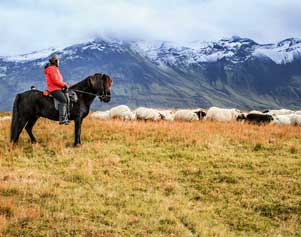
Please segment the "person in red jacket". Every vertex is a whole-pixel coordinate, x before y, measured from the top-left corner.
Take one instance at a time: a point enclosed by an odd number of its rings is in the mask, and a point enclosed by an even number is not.
[[[57,55],[53,55],[49,58],[49,62],[45,67],[44,71],[46,79],[48,90],[52,96],[60,102],[58,106],[59,112],[59,124],[69,124],[69,122],[67,114],[67,99],[65,95],[62,90],[68,88],[68,84],[63,81],[63,78],[59,70],[59,58]]]

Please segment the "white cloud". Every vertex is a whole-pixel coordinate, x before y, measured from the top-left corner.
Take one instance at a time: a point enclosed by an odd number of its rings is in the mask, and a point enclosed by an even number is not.
[[[301,30],[299,26],[299,13],[301,9],[301,0],[295,0],[185,0],[163,1],[155,0],[151,1],[143,0],[117,0],[113,1],[97,0],[60,0],[42,1],[29,0],[25,1],[19,0],[12,1],[8,0],[2,0],[0,4],[0,55],[9,55],[23,53],[53,46],[64,46],[88,40],[98,36],[112,36],[125,39],[156,39],[177,41],[210,40],[215,40],[233,35],[239,35],[250,38],[263,43],[278,41],[290,37],[301,37]]]

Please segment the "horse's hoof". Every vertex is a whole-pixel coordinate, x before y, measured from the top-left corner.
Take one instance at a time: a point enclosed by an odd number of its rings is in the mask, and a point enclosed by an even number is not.
[[[75,142],[74,147],[80,147],[82,145],[78,143],[76,143]]]

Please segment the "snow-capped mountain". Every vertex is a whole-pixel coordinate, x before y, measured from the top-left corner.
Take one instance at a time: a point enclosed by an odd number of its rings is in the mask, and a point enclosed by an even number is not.
[[[40,50],[41,51],[35,51],[30,53],[18,55],[12,56],[0,57],[0,59],[1,59],[6,62],[19,62],[32,61],[37,60],[42,58],[46,58],[53,53],[57,51],[59,51],[59,49],[53,48],[52,46],[52,48]]]
[[[142,106],[165,107],[208,107],[212,105],[229,107],[250,108],[286,107],[293,108],[301,108],[301,40],[293,38],[284,40],[275,44],[259,44],[250,39],[242,38],[236,36],[214,42],[205,42],[197,41],[186,43],[179,43],[159,41],[126,41],[106,39],[100,39],[63,48],[52,48],[21,55],[0,57],[0,110],[10,110],[13,98],[16,93],[26,90],[33,84],[41,90],[45,89],[45,81],[43,73],[43,68],[51,54],[55,53],[61,56],[61,69],[65,80],[71,84],[84,78],[96,72],[104,72],[112,76],[114,82],[112,102],[108,106],[116,104],[127,104],[133,107]]]
[[[198,63],[205,63],[216,62],[222,60],[227,60],[233,63],[240,63],[255,57],[259,57],[268,58],[278,64],[284,64],[292,62],[296,58],[301,58],[301,39],[288,39],[275,44],[259,44],[249,39],[248,39],[235,36],[228,39],[223,39],[216,42],[202,42],[198,41],[182,44],[170,42],[152,42],[142,41],[133,43],[132,48],[157,64],[178,65],[186,65]]]
[[[137,41],[127,42],[112,40],[111,41],[97,40],[86,43],[80,44],[65,48],[51,48],[20,55],[4,57],[0,57],[3,61],[12,62],[21,62],[38,60],[43,59],[47,60],[50,54],[57,53],[64,56],[68,56],[67,59],[72,59],[72,55],[89,49],[92,50],[103,51],[106,49],[114,50],[122,52],[122,45],[125,44],[129,45],[132,50],[144,56],[153,62],[159,64],[165,64],[169,65],[180,64],[187,64],[216,62],[220,60],[228,60],[234,63],[241,63],[253,57],[261,57],[268,58],[278,64],[284,64],[292,62],[295,59],[301,57],[301,39],[292,38],[284,40],[275,44],[259,44],[250,39],[233,36],[234,37],[222,39],[216,42],[206,42],[198,41],[181,43],[162,41]]]

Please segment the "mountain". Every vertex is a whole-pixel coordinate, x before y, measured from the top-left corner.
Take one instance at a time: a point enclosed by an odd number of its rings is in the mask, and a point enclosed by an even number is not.
[[[175,108],[186,107],[202,107],[206,108],[211,106],[234,107],[244,109],[259,109],[284,107],[294,109],[301,109],[301,39],[291,38],[275,44],[259,44],[252,40],[235,36],[227,39],[222,39],[216,42],[199,42],[179,43],[159,41],[127,41],[96,39],[90,42],[74,45],[61,49],[52,48],[18,56],[0,57],[0,110],[10,111],[15,94],[29,89],[31,85],[35,85],[38,89],[45,90],[45,81],[43,69],[50,54],[57,53],[61,58],[61,70],[65,80],[71,84],[97,72],[105,72],[113,77],[112,100],[108,105],[100,104],[98,101],[92,105],[94,109],[103,109],[119,104],[126,104],[134,108],[139,106]]]

